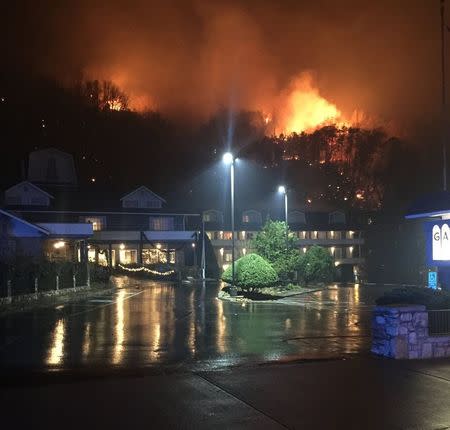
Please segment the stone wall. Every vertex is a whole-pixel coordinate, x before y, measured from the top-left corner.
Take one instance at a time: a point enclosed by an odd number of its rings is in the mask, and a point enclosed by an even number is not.
[[[428,330],[428,313],[424,306],[414,305],[412,306],[400,306],[396,307],[386,306],[378,306],[374,309],[372,325],[372,347],[371,351],[375,354],[397,359],[410,359],[444,357],[450,357],[450,336],[430,336]]]

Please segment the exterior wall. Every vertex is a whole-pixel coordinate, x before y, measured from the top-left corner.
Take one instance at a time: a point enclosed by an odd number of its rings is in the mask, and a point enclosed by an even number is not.
[[[75,185],[77,182],[75,167],[72,155],[52,148],[31,152],[29,156],[28,177],[28,181],[39,183],[62,184],[68,184]]]
[[[12,187],[5,191],[5,204],[9,206],[44,206],[48,207],[50,204],[50,199],[47,193],[43,192],[36,187],[29,183],[24,182]]]
[[[143,208],[147,209],[156,208],[161,208],[163,203],[161,199],[151,192],[143,187],[141,187],[136,190],[123,198],[122,201],[122,207],[127,208]]]
[[[397,359],[412,359],[446,357],[450,357],[450,336],[430,336],[428,330],[428,313],[423,306],[414,305],[416,306],[394,307],[384,307],[380,306],[376,307],[373,314],[372,331],[372,347],[371,351],[375,354]]]
[[[358,281],[358,275],[361,267],[365,262],[363,249],[364,245],[364,240],[362,232],[349,230],[334,231],[330,230],[305,230],[293,231],[293,233],[298,239],[296,242],[299,249],[305,252],[311,246],[316,245],[328,248],[334,259],[336,266],[345,265],[352,266],[350,271],[354,273],[350,280],[347,276],[342,276],[342,280],[349,281],[353,280]],[[232,241],[231,232],[214,230],[206,230],[214,250],[219,268],[224,269],[231,263],[227,256],[231,253]],[[245,230],[240,231],[236,231],[235,242],[235,257],[238,258],[252,251],[251,245],[252,239],[256,237],[258,230]],[[343,274],[348,271],[342,271]]]

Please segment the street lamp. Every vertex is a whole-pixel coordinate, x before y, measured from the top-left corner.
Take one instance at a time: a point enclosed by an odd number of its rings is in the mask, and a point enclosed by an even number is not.
[[[278,191],[279,193],[284,195],[285,222],[286,226],[286,248],[288,245],[288,204],[287,189],[284,185],[280,185],[278,188]]]
[[[223,156],[223,161],[226,165],[230,165],[230,173],[231,193],[230,191],[231,197],[231,218],[232,240],[232,263],[231,261],[232,269],[232,286],[235,287],[235,226],[235,221],[234,198],[234,168],[235,160],[231,152],[226,152]]]
[[[284,219],[286,222],[286,230],[288,225],[287,216],[287,190],[285,186],[284,185],[280,185],[278,188],[278,192],[281,194],[284,194]]]

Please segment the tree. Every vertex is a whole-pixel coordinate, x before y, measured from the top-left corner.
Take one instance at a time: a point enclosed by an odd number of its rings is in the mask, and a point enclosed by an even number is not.
[[[333,259],[327,249],[319,246],[312,246],[300,259],[298,267],[300,278],[307,284],[312,281],[319,282],[329,282],[333,279],[334,269]]]
[[[254,248],[257,254],[268,260],[278,275],[281,281],[285,282],[289,279],[289,275],[297,268],[300,258],[300,253],[296,247],[295,238],[288,229],[286,234],[286,222],[268,220],[261,231],[257,235],[252,244],[252,248]]]
[[[269,262],[259,255],[252,253],[238,259],[235,263],[235,284],[242,289],[248,291],[254,291],[255,289],[267,287],[274,285],[278,280],[277,274]],[[231,265],[222,273],[222,281],[232,284],[232,270]]]

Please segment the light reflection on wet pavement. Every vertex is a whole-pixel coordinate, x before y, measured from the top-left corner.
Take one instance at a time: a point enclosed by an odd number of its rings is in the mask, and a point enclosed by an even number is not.
[[[330,286],[325,290],[271,302],[253,303],[232,303],[216,299],[219,287],[217,283],[192,286],[178,286],[159,282],[139,281],[126,278],[116,278],[118,289],[113,292],[47,309],[40,309],[0,318],[0,368],[18,367],[36,369],[95,367],[118,367],[133,368],[157,365],[173,365],[177,367],[203,370],[233,365],[268,361],[340,357],[350,354],[367,354],[370,344],[370,326],[371,310],[375,299],[387,288],[355,286]]]

